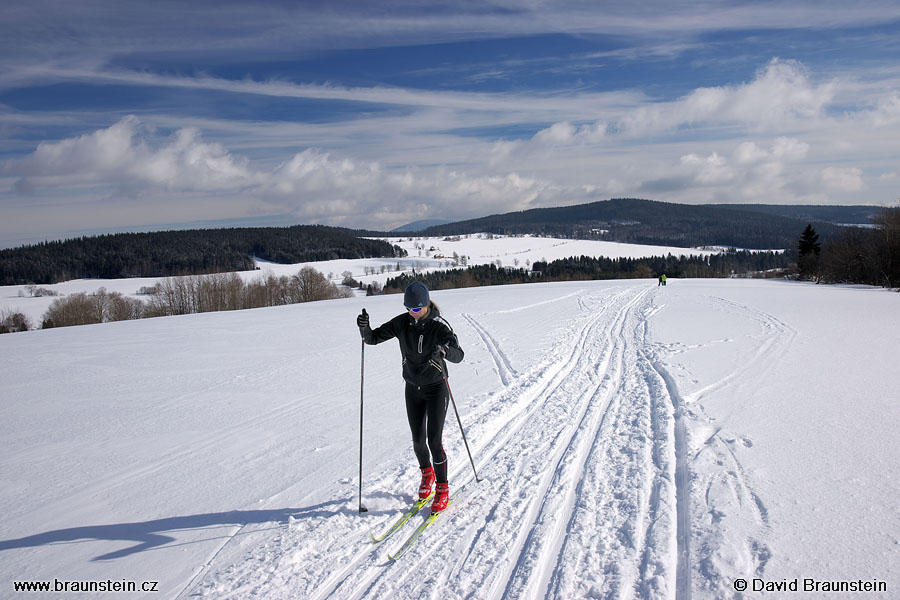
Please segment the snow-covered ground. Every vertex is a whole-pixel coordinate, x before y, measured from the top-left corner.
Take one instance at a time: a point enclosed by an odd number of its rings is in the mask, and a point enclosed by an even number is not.
[[[386,240],[405,249],[409,257],[401,259],[334,260],[291,265],[257,261],[258,270],[240,272],[241,276],[246,282],[267,274],[293,276],[304,265],[312,266],[336,283],[342,283],[344,272],[350,272],[356,280],[366,284],[377,282],[383,285],[389,277],[395,277],[402,272],[422,272],[450,268],[454,254],[467,257],[467,265],[498,263],[504,267],[527,268],[535,261],[548,261],[575,256],[635,257],[665,256],[670,253],[676,256],[709,255],[721,250],[695,249],[528,236],[512,237],[477,234],[451,241],[446,238],[391,238]],[[161,278],[132,278],[111,280],[98,279],[76,280],[50,285],[38,285],[62,296],[83,292],[91,294],[102,288],[108,291],[144,299],[137,291],[151,287]],[[39,327],[43,315],[55,298],[51,296],[31,297],[27,285],[15,286],[0,286],[0,310],[20,312],[28,317],[34,327]]]
[[[0,335],[0,597],[16,597],[15,581],[156,581],[158,598],[673,598],[896,597],[900,588],[900,467],[897,353],[900,336],[900,294],[877,289],[752,280],[671,280],[665,289],[648,280],[523,285],[444,291],[433,294],[466,350],[465,362],[451,366],[450,382],[482,482],[475,483],[452,410],[444,429],[453,490],[465,486],[460,496],[414,548],[393,564],[386,559],[413,527],[376,546],[368,540],[410,503],[419,478],[407,431],[396,343],[366,348],[363,500],[370,512],[357,513],[361,346],[354,319],[363,306],[378,323],[402,311],[397,296],[348,299],[249,311],[204,314]],[[886,593],[803,593],[804,580],[884,583]],[[738,579],[801,587],[797,594],[735,591]]]

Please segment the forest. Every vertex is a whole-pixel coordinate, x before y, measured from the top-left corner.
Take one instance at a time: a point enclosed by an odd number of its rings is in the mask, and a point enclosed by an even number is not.
[[[350,230],[315,225],[311,226],[298,225],[284,228],[273,227],[170,231],[147,233],[122,233],[48,242],[0,251],[0,285],[49,284],[75,279],[94,278],[167,277],[251,270],[255,268],[253,257],[272,262],[288,264],[327,260],[406,256],[400,247],[382,241],[363,239]]]
[[[654,278],[664,274],[668,277],[682,278],[693,277],[723,277],[754,272],[762,276],[781,276],[795,258],[788,253],[767,251],[756,252],[744,251],[730,251],[706,256],[661,256],[645,258],[615,258],[580,256],[545,262],[540,261],[532,263],[531,270],[502,267],[494,264],[471,266],[461,269],[423,273],[404,274],[387,280],[383,288],[384,293],[401,293],[412,280],[422,281],[431,289],[442,289],[526,283],[591,280],[642,278]]]
[[[240,271],[254,268],[253,258],[286,264],[344,258],[401,257],[406,254],[398,246],[365,237],[406,236],[410,233],[353,230],[315,225],[299,225],[290,227],[237,228],[114,234],[47,242],[0,251],[0,285],[50,284],[73,279],[92,278],[164,277]],[[869,206],[843,207],[792,207],[773,205],[689,205],[623,198],[566,207],[533,209],[430,227],[418,233],[426,237],[478,233],[527,234],[681,247],[718,246],[748,249],[792,249],[808,216],[823,242],[839,239],[845,229],[833,223],[870,221],[880,209]]]

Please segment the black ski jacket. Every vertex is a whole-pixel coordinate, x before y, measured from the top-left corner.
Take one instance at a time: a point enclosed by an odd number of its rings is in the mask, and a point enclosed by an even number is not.
[[[405,381],[418,387],[423,387],[442,382],[444,377],[449,376],[445,359],[434,358],[434,351],[438,345],[444,345],[446,349],[446,360],[455,363],[462,362],[465,353],[459,346],[458,339],[447,321],[441,317],[437,306],[432,303],[427,315],[418,320],[413,319],[408,313],[401,314],[373,330],[369,326],[359,329],[365,344],[375,345],[397,337],[402,357],[402,373]]]

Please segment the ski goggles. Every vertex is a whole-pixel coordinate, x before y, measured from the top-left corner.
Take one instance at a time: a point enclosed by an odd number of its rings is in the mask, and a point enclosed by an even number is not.
[[[424,307],[406,307],[409,312],[418,313],[424,309]]]

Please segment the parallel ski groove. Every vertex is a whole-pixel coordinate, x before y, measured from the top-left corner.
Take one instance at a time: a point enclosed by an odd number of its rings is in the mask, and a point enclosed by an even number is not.
[[[471,315],[463,312],[462,316],[472,327],[482,341],[492,358],[495,364],[499,378],[504,386],[508,386],[513,381],[517,374],[506,354],[501,350],[498,341]]]
[[[637,596],[643,598],[669,597],[669,591],[655,586],[665,581],[665,573],[655,569],[674,564],[673,517],[661,499],[671,480],[667,457],[674,451],[663,399],[653,394],[637,366],[644,341],[641,333],[650,312],[645,302],[622,316],[619,323],[623,370],[618,374],[617,388],[598,426],[585,464],[590,464],[577,488],[577,501],[563,537],[555,569],[542,597],[565,597],[574,593],[580,596],[605,598]],[[584,570],[599,567],[607,573],[603,579],[584,580],[580,575]],[[535,592],[527,597],[540,597]]]
[[[515,570],[507,580],[503,597],[545,597],[550,575],[559,561],[559,552],[565,537],[563,524],[570,522],[575,502],[575,494],[580,476],[585,470],[590,449],[608,406],[613,381],[621,376],[621,359],[623,343],[623,315],[637,303],[641,296],[637,296],[619,310],[613,320],[613,328],[608,328],[602,338],[611,348],[603,354],[602,362],[596,369],[596,374],[602,377],[584,397],[582,412],[576,426],[572,428],[568,443],[554,457],[554,467],[549,474],[546,489],[542,491],[540,505],[536,515],[528,520],[531,524],[528,535],[519,552]],[[552,532],[548,540],[536,534],[542,528],[550,528]],[[589,370],[592,363],[589,356],[583,354],[578,357],[586,362],[585,367]],[[560,489],[555,493],[551,493],[551,487]],[[615,366],[615,373],[611,375],[611,365]]]
[[[675,594],[676,600],[691,600],[691,560],[690,543],[691,539],[690,516],[691,493],[690,488],[690,476],[687,457],[688,451],[683,411],[683,402],[672,379],[663,367],[652,359],[646,352],[641,352],[658,378],[664,383],[667,399],[671,405],[674,416],[675,471],[674,478],[677,522],[676,527],[677,560]]]

